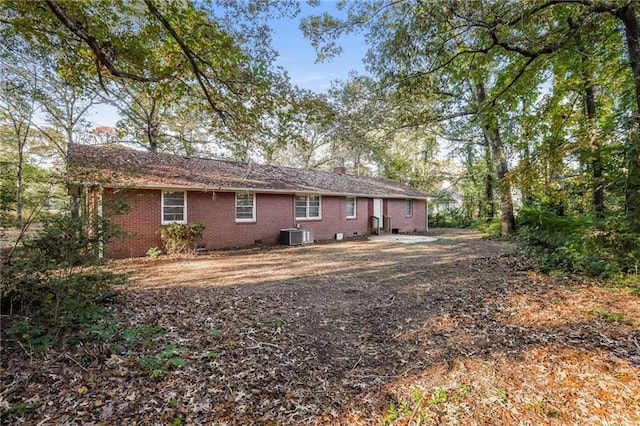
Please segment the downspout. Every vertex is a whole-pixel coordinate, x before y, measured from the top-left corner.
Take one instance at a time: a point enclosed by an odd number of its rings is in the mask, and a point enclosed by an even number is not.
[[[99,185],[98,194],[98,204],[97,208],[98,218],[98,255],[99,259],[104,259],[104,250],[103,227],[103,189],[102,185]]]
[[[292,227],[294,228],[298,228],[296,218],[296,195],[294,194],[292,194],[292,209],[293,223]]]
[[[425,199],[425,232],[428,232],[429,230],[429,223],[428,225],[429,217],[429,198]]]

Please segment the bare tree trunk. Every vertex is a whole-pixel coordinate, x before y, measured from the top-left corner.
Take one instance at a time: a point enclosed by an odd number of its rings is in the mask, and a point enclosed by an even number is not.
[[[492,162],[491,153],[489,144],[487,139],[487,142],[485,152],[485,158],[486,164],[489,170],[486,176],[485,188],[486,217],[487,222],[491,222],[495,217],[494,187],[494,176],[491,172],[491,168]]]
[[[624,22],[629,57],[635,89],[636,111],[634,117],[634,126],[628,148],[628,164],[629,170],[627,178],[627,186],[625,196],[627,215],[633,230],[640,233],[640,4],[637,2],[629,2],[626,6],[615,11],[615,15]]]
[[[594,209],[596,216],[599,220],[604,218],[604,194],[603,167],[601,153],[601,147],[595,126],[596,114],[596,107],[594,89],[590,78],[587,77],[588,72],[585,68],[583,75],[585,76],[585,99],[590,141],[591,153],[591,162],[593,183],[592,194]]]
[[[158,149],[159,125],[158,121],[156,119],[156,100],[152,98],[151,108],[147,115],[146,120],[146,130],[148,141],[148,150],[151,152],[156,153]]]
[[[16,218],[18,223],[22,225],[23,215],[23,177],[24,145],[22,142],[19,142],[18,156],[17,160],[16,181]]]
[[[486,185],[485,189],[486,193],[486,222],[492,222],[495,216],[495,210],[493,196],[493,176],[491,173],[487,173],[486,178]]]
[[[16,123],[14,120],[14,127],[17,139],[17,154],[16,177],[16,186],[15,190],[16,196],[16,217],[18,224],[22,225],[24,205],[23,198],[23,187],[24,181],[23,177],[24,165],[24,153],[30,129],[30,123]]]
[[[477,114],[481,124],[484,135],[491,149],[493,159],[497,174],[497,189],[500,201],[501,223],[501,234],[504,236],[514,234],[516,226],[514,212],[510,183],[507,177],[509,170],[503,143],[498,129],[491,122],[483,109],[486,99],[486,95],[485,88],[483,83],[476,83],[476,98],[478,105],[478,109]]]

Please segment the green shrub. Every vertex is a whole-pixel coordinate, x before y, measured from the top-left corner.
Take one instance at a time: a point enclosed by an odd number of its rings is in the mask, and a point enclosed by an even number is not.
[[[631,231],[627,222],[621,217],[612,217],[605,221],[596,221],[589,217],[558,216],[554,213],[542,210],[526,209],[519,212],[518,217],[519,226],[518,239],[522,242],[526,254],[536,259],[544,271],[571,271],[593,276],[611,277],[620,273],[637,274],[640,257],[640,235]]]
[[[479,231],[486,237],[490,238],[501,239],[503,238],[501,234],[501,223],[500,219],[496,218],[488,222],[486,221],[479,221],[475,223],[474,227]]]
[[[42,231],[24,241],[24,251],[33,262],[37,262],[40,266],[48,269],[69,268],[77,266],[94,264],[99,262],[99,245],[95,238],[91,238],[82,218],[63,215],[64,216],[53,217],[44,222]]]
[[[44,352],[58,342],[63,342],[69,335],[84,336],[87,328],[103,318],[106,314],[105,303],[111,299],[114,284],[126,282],[126,276],[102,270],[98,243],[89,238],[87,228],[81,219],[68,216],[51,217],[44,225],[43,229],[27,239],[2,262],[0,273],[0,305],[3,315],[7,315],[8,337],[13,341],[29,347],[35,352]]]
[[[157,259],[162,253],[162,251],[157,247],[152,247],[146,253],[149,258],[153,259]]]
[[[202,238],[205,227],[201,224],[196,222],[183,224],[175,223],[161,226],[161,235],[166,253],[171,254],[185,254],[195,252],[198,240]]]
[[[565,271],[573,269],[573,262],[570,256],[569,247],[576,240],[577,236],[582,234],[585,223],[572,217],[560,217],[554,213],[542,210],[524,209],[518,213],[518,238],[523,244],[527,255],[536,259],[544,271],[559,270]]]
[[[444,211],[429,215],[429,227],[450,228],[466,228],[472,226],[473,222],[472,220],[464,210],[460,208],[451,208]]]

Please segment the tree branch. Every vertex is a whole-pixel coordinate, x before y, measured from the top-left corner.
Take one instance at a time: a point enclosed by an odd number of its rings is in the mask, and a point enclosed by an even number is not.
[[[102,65],[106,68],[110,74],[114,76],[133,80],[141,82],[157,82],[163,80],[163,78],[155,77],[145,77],[135,74],[123,71],[117,69],[115,65],[109,58],[107,54],[108,45],[100,41],[87,32],[81,23],[76,21],[71,17],[67,13],[61,5],[55,0],[45,0],[46,4],[60,22],[77,37],[89,46],[94,54],[96,63],[97,71],[102,83],[101,71]]]
[[[508,85],[501,90],[498,94],[494,96],[491,102],[494,106],[498,99],[508,91],[524,74],[529,66],[534,62],[537,57],[529,57],[526,62],[526,63],[522,65],[514,77]]]
[[[197,55],[189,48],[169,22],[153,3],[151,0],[143,0],[149,10],[161,23],[181,49],[191,65],[192,70],[209,104],[215,113],[223,122],[228,127],[230,127],[227,118],[229,114],[228,112],[218,106],[207,86],[211,86],[211,84],[206,76],[199,67],[197,61],[196,62]]]

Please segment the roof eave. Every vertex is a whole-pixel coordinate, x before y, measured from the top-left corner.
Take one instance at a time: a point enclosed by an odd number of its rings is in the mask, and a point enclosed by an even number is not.
[[[200,185],[153,184],[137,185],[100,182],[86,182],[82,185],[97,186],[101,186],[105,188],[122,189],[135,189],[158,190],[174,189],[207,192],[246,192],[259,193],[282,194],[316,194],[324,196],[364,197],[369,198],[379,198],[388,199],[397,198],[429,200],[429,196],[423,196],[393,193],[385,195],[358,193],[335,192],[323,191],[316,191],[305,189],[291,190],[242,187],[217,187],[205,185]],[[70,182],[69,185],[79,185],[75,182]]]

